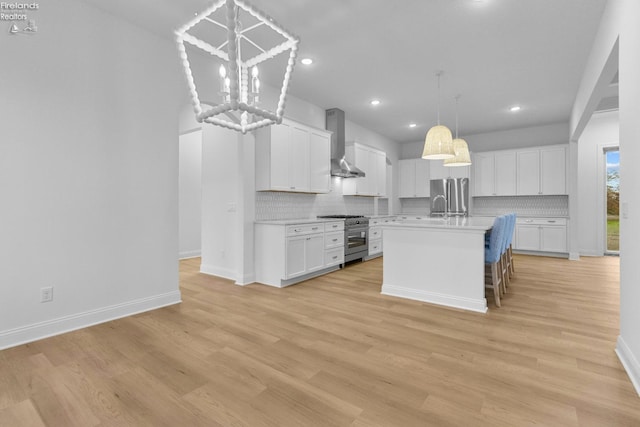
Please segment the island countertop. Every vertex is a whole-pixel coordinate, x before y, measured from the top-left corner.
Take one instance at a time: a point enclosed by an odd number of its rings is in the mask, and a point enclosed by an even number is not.
[[[484,217],[451,217],[447,218],[431,217],[426,218],[401,220],[391,223],[387,223],[382,226],[396,229],[401,228],[425,228],[446,230],[459,231],[472,231],[484,233],[492,228],[494,218]]]

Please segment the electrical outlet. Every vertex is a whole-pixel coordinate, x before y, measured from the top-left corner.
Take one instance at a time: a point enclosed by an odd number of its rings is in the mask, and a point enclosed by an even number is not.
[[[41,303],[47,302],[51,302],[53,299],[53,287],[44,287],[42,288],[41,289]]]

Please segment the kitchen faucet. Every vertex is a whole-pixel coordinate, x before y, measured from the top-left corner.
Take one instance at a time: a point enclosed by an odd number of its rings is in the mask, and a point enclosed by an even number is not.
[[[433,210],[435,203],[439,198],[442,198],[444,202],[445,206],[443,218],[448,218],[448,201],[445,195],[441,194],[437,194],[432,200],[432,204],[431,209]]]

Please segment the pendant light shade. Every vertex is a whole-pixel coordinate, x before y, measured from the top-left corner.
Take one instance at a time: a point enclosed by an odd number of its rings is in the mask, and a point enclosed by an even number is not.
[[[426,136],[422,157],[424,159],[447,159],[455,157],[454,156],[452,132],[445,126],[441,125],[436,125],[429,130]]]
[[[453,142],[454,157],[450,158],[444,160],[443,165],[449,167],[462,166],[466,166],[471,165],[470,155],[468,145],[464,139],[456,138]]]
[[[422,157],[424,159],[446,159],[454,157],[452,132],[445,126],[440,125],[440,109],[439,105],[440,91],[440,77],[442,73],[440,70],[437,74],[438,80],[437,116],[437,125],[433,127],[427,132]]]
[[[447,167],[467,166],[471,164],[470,155],[468,145],[464,139],[458,138],[458,103],[460,95],[455,96],[456,106],[456,137],[453,141],[453,145],[454,157],[450,158],[444,160],[443,165]]]

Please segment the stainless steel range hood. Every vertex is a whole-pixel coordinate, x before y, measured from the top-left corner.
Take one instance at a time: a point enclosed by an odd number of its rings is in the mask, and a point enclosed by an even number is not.
[[[349,162],[345,159],[345,112],[336,108],[326,110],[326,129],[332,131],[331,142],[331,175],[346,178],[364,177],[365,173],[354,165]]]

